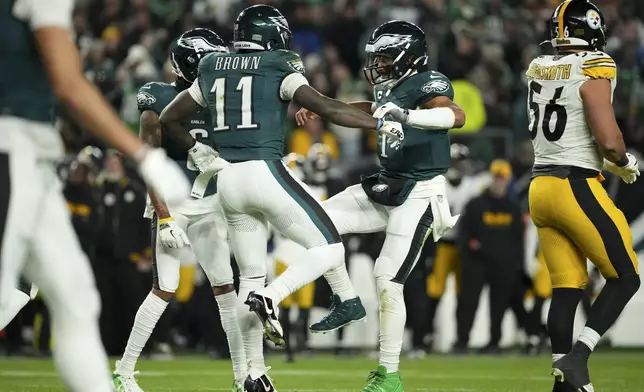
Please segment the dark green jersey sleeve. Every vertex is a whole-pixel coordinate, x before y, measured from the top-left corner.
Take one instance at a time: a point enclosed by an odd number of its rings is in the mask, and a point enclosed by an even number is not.
[[[444,96],[453,99],[454,97],[454,91],[451,83],[449,79],[441,73],[434,71],[428,71],[420,74],[416,75],[415,79],[417,80],[414,91],[412,93],[415,97],[416,105],[417,107],[432,99],[440,96]]]
[[[152,82],[146,84],[140,88],[137,94],[137,104],[138,108],[141,113],[148,110],[154,111],[158,116],[163,110],[177,95],[177,91],[175,87],[171,85],[163,83]]]
[[[305,68],[301,59],[299,55],[293,51],[285,50],[278,50],[274,52],[275,54],[273,60],[275,70],[276,69],[285,77],[290,74],[294,73],[298,73],[305,74]]]

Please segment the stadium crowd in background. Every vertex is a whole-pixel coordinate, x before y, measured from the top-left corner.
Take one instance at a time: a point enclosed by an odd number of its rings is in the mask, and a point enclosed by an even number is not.
[[[263,3],[277,6],[285,15],[293,32],[292,49],[302,55],[308,80],[318,91],[346,102],[370,98],[370,87],[362,76],[364,45],[371,30],[386,20],[401,19],[417,23],[427,33],[431,66],[452,80],[456,102],[467,112],[467,124],[453,139],[470,147],[471,175],[498,157],[512,162],[510,194],[524,209],[531,162],[524,72],[529,61],[543,49],[539,44],[546,36],[546,21],[557,2],[545,0],[230,0],[78,0],[73,19],[77,43],[84,57],[86,76],[95,83],[135,133],[138,129],[137,90],[149,81],[173,80],[166,53],[172,38],[193,27],[210,27],[227,41],[232,40],[231,21],[247,5]],[[70,157],[60,171],[66,182],[66,195],[82,245],[92,260],[103,302],[102,336],[109,354],[121,354],[136,309],[147,291],[151,281],[148,224],[143,218],[144,185],[127,163],[104,147],[86,132],[65,122],[62,129]],[[635,151],[644,152],[644,2],[633,0],[598,0],[609,28],[607,51],[618,63],[618,81],[614,96],[615,112],[627,146]],[[179,294],[167,321],[160,323],[151,352],[168,353],[167,345],[200,348],[217,356],[226,351],[217,315],[200,309],[216,309],[206,286],[197,285],[195,293]],[[326,143],[334,162],[332,174],[350,185],[374,166],[375,135],[312,120],[300,129],[291,121],[287,150],[305,155],[313,143]],[[10,353],[22,353],[20,324],[34,325],[37,333],[43,330],[47,316],[43,305],[29,306],[7,331]],[[405,291],[409,298],[426,297],[425,278],[431,271],[434,245],[429,244]],[[407,323],[414,331],[414,349],[424,350],[428,340],[424,338],[431,320],[423,318],[424,304],[415,301]],[[358,236],[357,245],[346,248],[377,254],[381,237]],[[38,347],[42,353],[50,353],[46,339],[40,338]],[[629,220],[641,210],[627,207],[623,208]],[[326,305],[325,299],[316,299],[316,305]],[[318,289],[318,297],[325,296],[324,289]],[[34,324],[32,314],[39,313]]]

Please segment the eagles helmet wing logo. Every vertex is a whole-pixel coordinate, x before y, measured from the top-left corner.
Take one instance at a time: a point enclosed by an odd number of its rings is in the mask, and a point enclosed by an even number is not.
[[[151,94],[147,92],[142,91],[137,94],[137,104],[140,106],[149,106],[156,102],[156,98]]]
[[[383,34],[376,39],[372,44],[368,44],[366,50],[368,52],[376,52],[387,49],[393,47],[401,46],[408,43],[412,40],[412,35],[387,34]]]
[[[197,53],[212,52],[227,52],[227,48],[222,46],[214,45],[202,37],[190,37],[186,38],[182,38],[177,41],[179,46],[195,50]]]
[[[421,86],[421,90],[426,93],[439,93],[447,91],[449,89],[450,85],[447,81],[443,80],[433,80]]]
[[[285,17],[281,16],[272,16],[268,17],[271,21],[280,27],[287,30],[289,29],[289,26],[287,21]]]

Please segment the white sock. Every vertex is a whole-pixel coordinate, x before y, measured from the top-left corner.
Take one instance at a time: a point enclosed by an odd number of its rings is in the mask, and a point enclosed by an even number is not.
[[[346,264],[343,264],[326,272],[324,276],[331,288],[334,294],[336,294],[341,298],[341,302],[358,297],[351,282],[346,268]]]
[[[238,298],[238,316],[246,358],[248,362],[248,371],[251,377],[257,378],[256,374],[260,371],[260,376],[264,373],[266,368],[264,360],[263,349],[263,327],[261,321],[254,313],[250,311],[248,305],[243,304],[251,291],[257,291],[265,286],[265,277],[255,278],[240,278],[240,284]]]
[[[565,354],[554,354],[553,352],[552,357],[552,361],[553,363],[565,356]]]
[[[157,296],[150,292],[139,308],[135,317],[134,323],[122,358],[115,372],[122,375],[131,375],[134,371],[138,359],[141,353],[152,333],[157,323],[169,304]]]
[[[392,282],[387,278],[377,278],[377,288],[379,295],[380,335],[380,353],[379,364],[387,369],[387,373],[398,372],[406,320],[406,309],[403,294],[403,285]]]
[[[30,300],[30,296],[21,291],[15,288],[11,293],[6,307],[4,307],[0,313],[0,330],[3,330],[15,317],[18,313]]]
[[[592,351],[593,351],[601,337],[597,332],[590,328],[586,326],[584,328],[579,336],[578,341],[584,343]]]
[[[237,311],[238,302],[236,293],[234,291],[227,293],[215,296],[215,298],[219,308],[222,325],[227,337],[233,367],[234,377],[237,382],[243,383],[247,376],[247,366],[245,350],[238,320]]]
[[[285,298],[299,289],[312,282],[331,269],[339,267],[344,262],[344,247],[342,243],[321,246],[308,249],[302,261],[291,265],[266,288],[258,291],[261,294],[271,298],[276,306]]]

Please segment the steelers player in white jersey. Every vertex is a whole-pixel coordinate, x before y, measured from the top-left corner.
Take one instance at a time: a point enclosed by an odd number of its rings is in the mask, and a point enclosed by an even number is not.
[[[529,206],[532,219],[536,226],[553,288],[552,301],[548,317],[548,326],[553,352],[554,391],[593,391],[587,365],[588,358],[603,334],[611,327],[640,285],[636,255],[633,250],[631,233],[624,215],[613,203],[602,186],[602,168],[616,175],[628,184],[634,182],[639,174],[637,160],[625,150],[625,145],[612,108],[612,95],[616,82],[616,63],[603,50],[606,40],[604,19],[598,7],[586,0],[566,0],[556,8],[550,21],[551,41],[557,54],[535,58],[526,73],[529,84],[528,108],[530,120],[530,135],[533,142],[535,158],[532,180],[529,191]],[[606,279],[607,283],[592,306],[587,322],[576,343],[572,346],[574,316],[588,279],[586,258],[590,259]]]
[[[177,165],[167,160],[163,151],[146,147],[118,118],[95,87],[83,76],[81,59],[71,35],[73,0],[15,0],[0,2],[0,132],[0,316],[12,310],[13,291],[23,270],[28,280],[40,286],[52,317],[52,331],[55,342],[54,359],[69,391],[107,392],[112,390],[105,353],[100,340],[97,320],[100,306],[98,295],[89,264],[74,233],[56,172],[56,162],[63,157],[63,144],[60,135],[54,128],[54,105],[57,100],[94,133],[139,162],[140,175],[170,203],[175,203],[189,195],[189,184]]]

